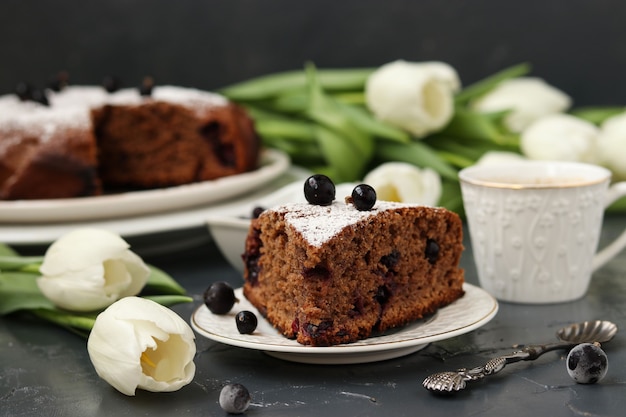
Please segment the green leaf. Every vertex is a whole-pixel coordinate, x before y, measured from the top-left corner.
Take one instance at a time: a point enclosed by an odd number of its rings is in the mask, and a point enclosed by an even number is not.
[[[193,298],[188,296],[178,295],[151,295],[149,296],[144,296],[142,297],[156,302],[164,306],[168,307],[176,304],[193,302]]]
[[[622,213],[626,212],[626,197],[622,197],[611,204],[607,209],[608,212],[612,212]]]
[[[26,269],[33,272],[38,272],[39,267],[44,258],[40,257],[25,257],[17,255],[0,255],[0,271],[22,271]]]
[[[406,144],[401,144],[389,142],[380,142],[378,146],[376,155],[384,161],[398,161],[410,163],[420,167],[428,167],[439,173],[443,177],[454,181],[458,181],[458,173],[452,166],[443,160],[434,150],[424,143],[416,141]]]
[[[444,180],[442,183],[442,195],[439,204],[447,209],[455,212],[464,217],[464,210],[460,187],[460,183],[457,181],[452,181]]]
[[[351,143],[343,137],[332,130],[322,126],[318,126],[316,135],[321,149],[327,162],[334,172],[333,176],[330,176],[336,183],[354,181],[361,178],[366,162],[355,150]]]
[[[438,133],[445,136],[450,136],[458,138],[478,140],[488,141],[500,145],[504,144],[506,140],[506,136],[502,134],[498,128],[498,125],[491,116],[457,107],[455,111],[454,115],[447,126]]]
[[[613,116],[624,113],[626,111],[626,107],[618,107],[608,106],[606,107],[588,107],[573,109],[570,114],[594,124],[599,125],[603,123],[607,119]]]
[[[263,137],[279,137],[301,142],[315,142],[315,128],[312,123],[298,119],[285,119],[281,120],[277,119],[257,119],[255,122],[255,126],[258,133]]]
[[[443,151],[456,154],[465,158],[475,161],[479,159],[487,150],[493,149],[493,145],[480,141],[467,140],[445,136],[437,134],[424,139],[423,142],[428,145],[436,151]]]
[[[291,91],[301,88],[307,85],[307,77],[304,70],[296,70],[276,73],[254,78],[246,81],[222,88],[219,92],[234,101],[250,101],[267,99]],[[328,69],[320,70],[318,75],[320,86],[324,89],[330,91],[339,91],[362,90],[369,75],[376,69],[372,68],[357,68],[355,69]]]
[[[309,94],[308,90],[303,88],[283,94],[266,103],[266,104],[271,110],[282,113],[297,115],[305,112],[309,103]]]
[[[402,143],[407,143],[411,141],[411,136],[405,131],[390,125],[377,119],[368,111],[361,107],[340,103],[340,107],[348,118],[349,117],[353,124],[362,130],[376,137]]]
[[[362,165],[364,166],[369,162],[372,157],[374,149],[374,141],[372,136],[356,127],[343,110],[342,106],[323,91],[318,83],[316,71],[313,65],[309,64],[307,67],[307,77],[309,84],[309,103],[306,114],[310,119],[327,128],[334,131],[342,138],[344,142],[349,142],[352,149],[352,153],[357,153],[356,157],[360,157],[363,161]],[[345,154],[338,157],[349,157]]]
[[[17,272],[4,272],[0,274],[0,315],[5,315],[16,311],[43,308],[53,309],[54,306],[40,291],[36,283],[38,275],[29,273]]]
[[[451,152],[443,151],[440,150],[436,152],[440,158],[448,163],[453,166],[460,168],[464,168],[473,165],[475,161],[471,159],[465,157],[460,154]]]
[[[160,269],[151,265],[148,265],[151,272],[147,282],[142,292],[148,294],[167,294],[186,295],[186,290],[169,275]]]
[[[1,243],[0,244],[0,256],[19,256],[19,254],[9,246],[5,244]]]
[[[362,106],[366,104],[365,91],[350,91],[352,92],[347,92],[333,93],[332,96],[338,101],[345,104],[358,105]]]
[[[531,66],[527,63],[521,63],[514,66],[507,68],[466,87],[456,95],[455,100],[457,104],[467,104],[468,102],[481,96],[493,89],[496,85],[505,80],[520,77],[526,75],[531,71]]]
[[[93,328],[98,312],[88,313],[76,313],[53,308],[51,309],[41,308],[29,311],[38,317],[65,328],[79,329],[88,332]]]

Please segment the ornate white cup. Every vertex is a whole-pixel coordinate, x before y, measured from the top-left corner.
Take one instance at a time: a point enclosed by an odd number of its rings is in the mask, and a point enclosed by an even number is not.
[[[609,187],[611,175],[610,170],[590,164],[550,161],[525,161],[502,165],[477,165],[460,170],[459,176],[474,257],[481,286],[500,300],[523,303],[553,303],[575,300],[585,295],[593,272],[619,253],[626,245],[626,231],[598,253],[597,250],[605,208],[620,197],[626,195],[626,182],[616,183]]]

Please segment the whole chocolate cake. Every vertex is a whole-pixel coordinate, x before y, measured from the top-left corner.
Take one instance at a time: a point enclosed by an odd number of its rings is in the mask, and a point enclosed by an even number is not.
[[[139,89],[125,89],[110,93],[100,86],[69,86],[58,92],[47,91],[46,105],[21,99],[14,95],[0,96],[0,199],[33,199],[64,198],[97,195],[110,190],[164,187],[214,179],[253,170],[257,166],[260,142],[252,121],[243,109],[216,94],[193,89],[169,86],[154,87],[148,94],[140,94]]]

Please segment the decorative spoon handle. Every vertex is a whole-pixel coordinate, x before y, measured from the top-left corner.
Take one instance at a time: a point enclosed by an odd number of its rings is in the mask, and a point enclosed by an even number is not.
[[[530,345],[523,348],[510,354],[497,357],[490,360],[482,366],[475,367],[470,369],[462,368],[455,371],[436,373],[429,376],[423,381],[423,385],[426,389],[437,392],[448,392],[459,391],[465,388],[467,381],[475,381],[499,372],[508,364],[523,361],[534,360],[545,353],[554,350],[572,348],[576,344],[571,342],[560,342],[556,343],[541,345]]]

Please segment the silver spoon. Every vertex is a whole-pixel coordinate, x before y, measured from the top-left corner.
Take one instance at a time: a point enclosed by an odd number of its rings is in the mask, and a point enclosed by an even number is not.
[[[607,342],[611,340],[617,332],[617,327],[613,322],[597,320],[573,324],[557,330],[557,336],[560,342],[541,345],[530,345],[510,354],[491,359],[484,365],[469,369],[463,368],[457,370],[432,374],[425,379],[422,384],[427,390],[440,393],[457,392],[463,390],[466,386],[468,381],[475,381],[499,372],[508,364],[523,361],[534,360],[547,352],[560,349],[570,349],[580,343]]]

